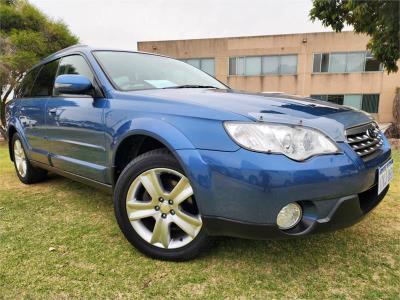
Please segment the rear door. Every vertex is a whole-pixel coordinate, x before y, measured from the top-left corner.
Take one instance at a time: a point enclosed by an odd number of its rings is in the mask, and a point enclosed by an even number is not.
[[[48,164],[48,155],[49,147],[46,136],[46,126],[45,122],[46,104],[52,93],[53,84],[58,65],[58,59],[32,70],[26,75],[22,83],[19,91],[17,97],[21,97],[19,104],[19,119],[24,132],[28,148],[30,159],[43,163]]]
[[[106,159],[103,115],[105,102],[103,98],[96,98],[86,95],[55,95],[47,102],[47,111],[46,118],[47,132],[50,145],[50,158],[53,166],[65,171],[101,182],[105,182],[106,174]],[[94,86],[96,85],[95,77],[89,65],[83,56],[79,55],[70,55],[61,59],[57,73],[57,75],[70,74],[77,74],[86,76],[91,81]]]

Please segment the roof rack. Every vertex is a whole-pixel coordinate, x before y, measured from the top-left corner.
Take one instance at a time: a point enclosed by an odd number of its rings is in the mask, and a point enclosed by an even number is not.
[[[77,44],[70,46],[66,48],[60,50],[40,60],[43,61],[44,61],[58,54],[67,50],[68,50],[81,47],[88,47],[88,45],[84,44]]]

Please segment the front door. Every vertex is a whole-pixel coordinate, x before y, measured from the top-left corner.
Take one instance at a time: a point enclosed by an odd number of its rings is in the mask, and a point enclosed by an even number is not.
[[[46,116],[47,134],[50,146],[50,159],[53,166],[64,171],[100,182],[105,182],[106,174],[106,158],[104,128],[103,116],[105,100],[83,95],[56,95],[47,102],[47,112]],[[58,70],[57,75],[68,74],[75,74],[84,75],[90,79],[94,85],[94,76],[86,60],[81,55],[71,55],[61,59]]]

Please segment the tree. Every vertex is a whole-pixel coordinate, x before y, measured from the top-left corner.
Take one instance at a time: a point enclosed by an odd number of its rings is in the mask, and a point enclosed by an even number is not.
[[[397,61],[400,57],[400,0],[313,0],[313,7],[310,12],[310,17],[312,21],[318,20],[322,21],[323,25],[331,28],[337,32],[341,32],[345,25],[351,25],[356,33],[365,33],[371,37],[367,47],[378,60],[382,62],[388,73],[398,71]]]
[[[0,129],[4,130],[5,122],[5,103],[11,93],[28,69],[45,57],[59,50],[77,43],[79,39],[71,33],[66,25],[60,21],[54,21],[50,19],[35,7],[25,0],[0,0],[0,95],[1,93],[0,106],[1,120]]]
[[[393,103],[393,113],[394,121],[392,125],[388,130],[387,134],[388,136],[393,138],[400,139],[400,88],[397,88],[396,96],[395,97]]]

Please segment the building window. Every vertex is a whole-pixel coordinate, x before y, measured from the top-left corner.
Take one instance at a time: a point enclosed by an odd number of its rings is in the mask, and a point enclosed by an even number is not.
[[[192,58],[190,59],[182,59],[181,61],[185,62],[207,73],[212,76],[215,76],[215,60],[212,58]]]
[[[282,55],[284,56],[280,56],[280,74],[296,74],[297,72],[297,55]]]
[[[338,104],[343,105],[349,106],[358,109],[363,110],[370,113],[378,113],[379,101],[379,94],[346,94],[344,95],[311,95],[311,98],[330,102]]]
[[[362,100],[362,110],[363,110],[370,113],[378,113],[379,101],[379,94],[364,94]]]
[[[346,60],[347,54],[343,53],[336,53],[330,55],[330,59],[329,72],[338,73],[342,73],[346,72]]]
[[[233,57],[229,58],[229,75],[251,76],[272,75],[289,75],[297,73],[297,55],[276,55],[274,56],[257,56],[237,57]]]
[[[316,73],[343,73],[360,72],[383,71],[382,64],[377,61],[369,52],[349,52],[345,53],[318,53],[314,54],[313,67],[313,72]]]
[[[245,75],[249,76],[253,76],[260,75],[262,70],[261,59],[262,58],[258,56],[256,57],[245,57]]]
[[[374,58],[370,52],[367,52],[366,55],[365,66],[365,70],[366,72],[371,71],[378,71],[376,70],[382,71],[383,69],[383,67],[381,63]]]
[[[279,67],[280,63],[279,60],[279,56],[264,56],[262,60],[262,68],[263,74],[267,75],[270,74],[279,74]]]
[[[313,68],[313,72],[328,72],[329,64],[329,54],[325,53],[321,53],[317,54],[314,54]]]

